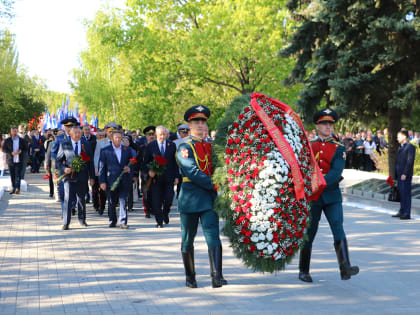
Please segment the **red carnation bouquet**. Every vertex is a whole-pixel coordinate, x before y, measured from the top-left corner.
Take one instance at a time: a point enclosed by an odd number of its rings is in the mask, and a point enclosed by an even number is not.
[[[114,191],[116,189],[122,178],[122,177],[125,173],[126,172],[122,171],[118,178],[115,181],[112,185],[111,187],[111,191]],[[129,163],[128,163],[127,167],[131,167],[130,166],[137,163],[137,161],[135,157],[131,157],[133,158],[129,159]]]
[[[154,172],[157,176],[159,176],[163,174],[165,172],[167,164],[167,159],[161,156],[157,155],[156,155],[152,161],[147,165],[150,171]],[[146,186],[147,188],[148,189],[152,180],[153,179],[155,183],[155,177],[153,178],[149,178]]]
[[[86,163],[90,161],[90,157],[85,152],[81,152],[78,156],[74,157],[71,164],[71,178],[73,178],[73,174],[75,173],[79,173],[84,167]],[[59,182],[69,174],[62,174],[57,180],[57,182]]]

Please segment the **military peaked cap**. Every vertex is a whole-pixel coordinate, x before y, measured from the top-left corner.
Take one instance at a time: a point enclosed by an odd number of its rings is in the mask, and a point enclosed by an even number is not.
[[[148,126],[143,129],[143,134],[145,134],[151,131],[155,132],[156,127],[154,126]]]
[[[66,126],[71,127],[75,125],[78,125],[79,123],[76,118],[75,118],[71,116],[67,117],[60,122],[62,125]]]
[[[194,106],[193,106],[186,111],[184,115],[184,120],[188,122],[192,120],[201,119],[207,120],[210,116],[210,110],[206,106],[200,105],[196,105]]]
[[[109,123],[107,123],[104,127],[105,130],[116,131],[116,130],[120,130],[121,128],[121,126],[115,123],[111,122]]]
[[[338,116],[337,112],[329,108],[325,108],[314,114],[313,120],[315,124],[324,123],[333,123],[337,122],[338,118]]]

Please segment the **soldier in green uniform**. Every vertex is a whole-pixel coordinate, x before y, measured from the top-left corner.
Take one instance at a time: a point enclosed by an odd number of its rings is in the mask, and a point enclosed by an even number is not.
[[[345,146],[336,141],[332,136],[333,127],[338,118],[337,113],[333,110],[326,108],[314,114],[314,120],[318,134],[318,138],[311,143],[314,155],[323,174],[327,185],[319,199],[311,203],[311,222],[308,231],[308,239],[304,244],[300,252],[299,271],[299,279],[305,282],[313,282],[309,272],[310,260],[313,241],[316,235],[321,215],[323,211],[330,226],[334,239],[334,245],[339,265],[342,280],[347,280],[359,272],[358,266],[351,266],[349,259],[347,242],[343,227],[343,218],[342,197],[339,185],[345,164]]]
[[[184,118],[188,123],[192,134],[177,148],[176,158],[182,172],[183,180],[178,202],[178,209],[181,217],[182,239],[181,249],[186,277],[186,287],[197,288],[195,276],[194,255],[194,239],[196,235],[199,220],[201,221],[203,232],[208,246],[208,250],[213,288],[220,287],[227,284],[222,274],[222,248],[219,233],[219,219],[217,214],[213,209],[213,204],[217,194],[217,185],[214,184],[211,178],[212,173],[211,156],[211,144],[202,140],[207,123],[207,120],[210,116],[210,111],[207,107],[200,105],[192,107],[186,111]]]

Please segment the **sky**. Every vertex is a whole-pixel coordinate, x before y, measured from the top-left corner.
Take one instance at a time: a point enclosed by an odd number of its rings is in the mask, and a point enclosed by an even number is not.
[[[93,20],[96,11],[106,4],[122,7],[126,0],[16,0],[15,9],[15,16],[10,27],[11,31],[16,35],[16,43],[20,64],[23,64],[31,76],[35,75],[46,81],[49,90],[68,93],[71,91],[68,81],[72,79],[71,70],[78,67],[78,55],[86,46],[86,32],[83,25],[83,19]]]

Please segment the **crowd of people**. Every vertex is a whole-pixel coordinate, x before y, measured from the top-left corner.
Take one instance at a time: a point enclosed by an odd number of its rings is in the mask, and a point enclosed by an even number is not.
[[[134,200],[142,199],[145,218],[155,218],[157,229],[169,223],[169,213],[176,192],[181,221],[182,238],[181,249],[186,277],[186,287],[197,288],[194,261],[194,243],[198,222],[201,222],[209,251],[212,287],[220,287],[227,284],[222,273],[222,249],[219,234],[218,216],[213,210],[213,204],[219,187],[212,182],[211,154],[211,143],[216,134],[209,135],[207,123],[211,111],[204,106],[192,106],[185,114],[186,124],[178,124],[176,133],[172,133],[164,126],[148,126],[142,130],[125,130],[116,123],[109,123],[94,133],[89,125],[80,126],[76,118],[68,117],[60,122],[65,129],[47,130],[42,134],[37,130],[26,132],[24,125],[11,128],[9,136],[1,140],[0,172],[3,176],[6,168],[10,174],[12,187],[10,194],[19,194],[21,182],[29,165],[31,173],[39,173],[42,163],[47,174],[44,178],[49,180],[49,196],[61,203],[63,224],[61,230],[68,230],[72,216],[77,215],[81,227],[87,227],[86,216],[86,203],[92,201],[95,211],[102,216],[108,203],[109,228],[118,226],[122,229],[128,229],[128,212],[133,211]],[[323,109],[316,114],[314,120],[317,129],[308,133],[316,159],[326,179],[327,186],[320,199],[312,203],[312,223],[308,233],[309,237],[301,250],[299,265],[299,279],[305,282],[312,282],[309,270],[311,251],[321,213],[325,212],[331,227],[342,279],[347,280],[359,272],[359,267],[350,265],[346,239],[342,224],[341,194],[338,184],[344,167],[372,171],[377,168],[377,157],[388,150],[387,130],[374,132],[370,130],[355,133],[333,134],[333,126],[339,117],[331,109]],[[411,180],[416,147],[420,144],[419,133],[403,130],[398,133],[398,140],[401,145],[398,155],[397,170],[398,185],[401,189],[401,209],[393,216],[402,219],[410,219],[411,200]]]
[[[73,117],[68,117],[61,121],[62,129],[47,130],[42,134],[37,130],[25,132],[25,126],[11,127],[10,134],[2,143],[3,173],[6,165],[10,174],[12,186],[10,194],[21,194],[20,185],[29,164],[32,173],[39,173],[43,163],[47,175],[43,178],[49,180],[49,196],[60,202],[63,223],[61,230],[68,230],[73,216],[77,216],[80,227],[87,227],[86,204],[92,200],[93,206],[99,215],[103,215],[107,204],[109,227],[114,229],[118,224],[121,229],[129,229],[127,213],[133,211],[134,201],[142,197],[145,218],[154,218],[159,229],[170,222],[169,214],[175,194],[173,186],[177,186],[176,191],[181,219],[182,235],[182,255],[186,276],[186,286],[196,288],[193,245],[198,223],[201,222],[208,246],[212,283],[215,288],[228,284],[222,274],[222,249],[219,234],[218,215],[212,210],[217,188],[211,181],[212,169],[206,162],[203,167],[199,162],[211,160],[211,143],[213,139],[208,132],[207,119],[210,115],[210,111],[207,107],[199,105],[190,108],[184,116],[186,123],[179,124],[175,133],[170,132],[165,126],[148,126],[142,130],[125,130],[116,123],[109,123],[94,133],[89,125],[80,126],[79,122]],[[181,188],[182,182],[186,188]],[[188,143],[187,147],[181,147]]]

